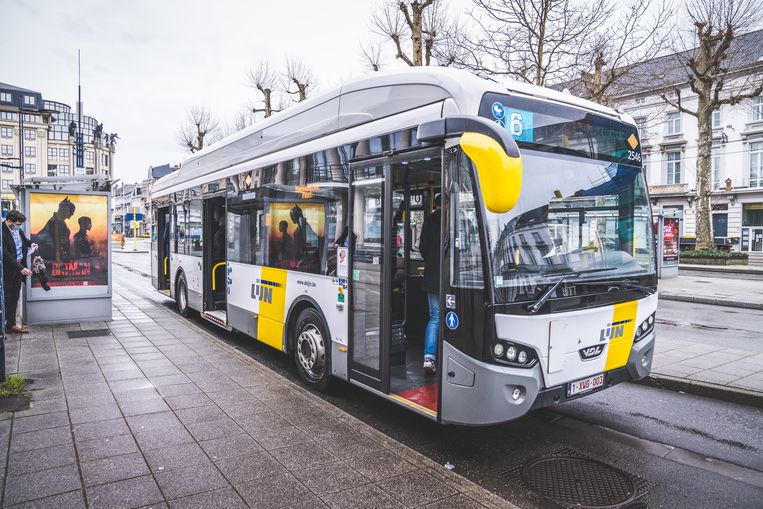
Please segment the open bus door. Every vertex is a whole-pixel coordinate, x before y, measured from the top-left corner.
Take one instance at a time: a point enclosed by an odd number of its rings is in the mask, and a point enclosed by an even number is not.
[[[441,185],[441,148],[356,162],[351,165],[350,226],[353,236],[350,272],[350,357],[350,380],[376,390],[432,418],[436,418],[440,377],[423,371],[424,338],[427,319],[421,319],[422,313],[427,316],[426,295],[421,286],[423,264],[416,252],[423,219],[431,210],[432,198]],[[416,202],[426,196],[428,211]]]
[[[203,212],[203,283],[204,300],[202,317],[227,328],[227,251],[226,204],[223,195],[204,199]]]
[[[157,290],[168,295],[170,294],[170,282],[171,278],[170,263],[170,241],[171,237],[170,232],[170,206],[157,207],[156,212],[156,235],[153,241],[156,245],[154,251],[157,257],[153,260],[154,266],[151,272],[157,274],[155,283]]]

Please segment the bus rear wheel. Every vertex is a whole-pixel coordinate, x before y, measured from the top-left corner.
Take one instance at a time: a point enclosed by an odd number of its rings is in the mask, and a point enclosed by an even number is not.
[[[330,359],[330,339],[326,332],[320,315],[311,307],[302,311],[298,316],[294,329],[292,345],[292,354],[296,369],[301,379],[313,389],[324,392],[328,389],[331,378]]]
[[[188,303],[188,289],[186,280],[184,274],[181,272],[178,277],[177,281],[175,298],[179,314],[184,317],[189,317],[190,313],[190,309]]]

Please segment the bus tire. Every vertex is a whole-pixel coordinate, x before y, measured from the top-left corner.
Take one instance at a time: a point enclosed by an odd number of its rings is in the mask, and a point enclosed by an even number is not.
[[[310,387],[323,393],[328,389],[331,378],[331,366],[330,359],[331,341],[327,334],[321,317],[317,311],[312,308],[305,308],[298,316],[293,330],[292,347],[292,357],[297,371],[301,379]]]
[[[191,311],[188,302],[188,286],[183,271],[178,276],[177,280],[175,298],[179,314],[184,317],[190,317]]]

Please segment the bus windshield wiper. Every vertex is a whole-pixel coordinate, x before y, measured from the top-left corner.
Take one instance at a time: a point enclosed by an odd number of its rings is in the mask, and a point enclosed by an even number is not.
[[[564,272],[555,274],[561,276],[553,285],[546,289],[543,293],[534,303],[530,304],[527,308],[530,313],[537,313],[550,297],[562,283],[571,278],[578,277],[584,274],[614,270],[618,267],[610,267],[606,268],[600,268],[577,271]]]
[[[653,295],[656,290],[652,288],[638,284],[638,282],[633,280],[615,280],[613,281],[587,281],[576,284],[583,285],[609,285],[607,292],[617,291],[621,289],[630,289],[640,291],[647,295]]]

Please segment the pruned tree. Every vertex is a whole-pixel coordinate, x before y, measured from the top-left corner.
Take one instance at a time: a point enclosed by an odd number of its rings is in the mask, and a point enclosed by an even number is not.
[[[372,43],[361,45],[361,57],[367,70],[377,72],[383,68],[384,64],[382,54],[381,44],[372,42]]]
[[[194,106],[191,107],[185,120],[180,127],[178,135],[178,143],[186,149],[193,153],[200,151],[219,133],[219,124],[212,116],[209,110],[205,107]]]
[[[698,123],[698,149],[695,196],[696,210],[696,250],[713,249],[715,245],[712,232],[711,180],[712,113],[723,105],[734,105],[763,93],[763,77],[760,73],[754,74],[752,79],[733,75],[734,62],[750,49],[734,43],[739,35],[751,29],[760,21],[761,5],[760,0],[690,0],[686,6],[686,14],[692,26],[694,48],[676,53],[677,65],[681,65],[691,92],[696,95],[697,105],[695,109],[689,108],[682,99],[680,86],[672,86],[676,97],[669,97],[667,93],[661,93],[661,99],[679,111],[695,117]],[[733,79],[737,82],[731,88],[729,81]]]
[[[391,41],[394,45],[395,58],[401,60],[410,66],[427,66],[438,62],[433,58],[438,52],[437,44],[443,39],[450,22],[446,14],[443,0],[385,0],[374,13],[372,17],[372,28],[384,41]]]
[[[304,101],[315,86],[315,82],[312,72],[303,61],[296,59],[291,59],[287,58],[286,63],[286,75],[287,83],[286,92],[297,97],[296,102]]]
[[[242,107],[236,115],[232,119],[230,122],[226,123],[224,127],[220,129],[221,138],[231,135],[252,125],[255,121],[255,114],[250,107]]]
[[[462,40],[461,61],[457,64],[479,73],[511,77],[541,86],[548,83],[564,81],[574,76],[583,50],[599,28],[612,12],[609,0],[474,0],[474,8],[470,14],[476,27],[474,37]]]
[[[280,81],[279,77],[275,72],[271,70],[267,62],[262,62],[254,69],[250,69],[247,79],[249,86],[256,89],[262,96],[262,107],[253,106],[251,110],[253,114],[263,113],[265,118],[269,117],[275,112],[280,111],[274,105],[275,99],[274,95],[280,86]]]
[[[577,80],[573,79],[572,87],[581,88],[581,94],[594,101],[603,104],[610,104],[613,97],[623,92],[623,87],[629,87],[636,84],[644,86],[646,81],[655,78],[644,74],[640,68],[641,64],[656,57],[669,46],[669,37],[673,29],[675,11],[669,0],[631,0],[617,7],[617,14],[604,21],[590,39],[589,43],[584,42],[577,66],[579,70]]]

